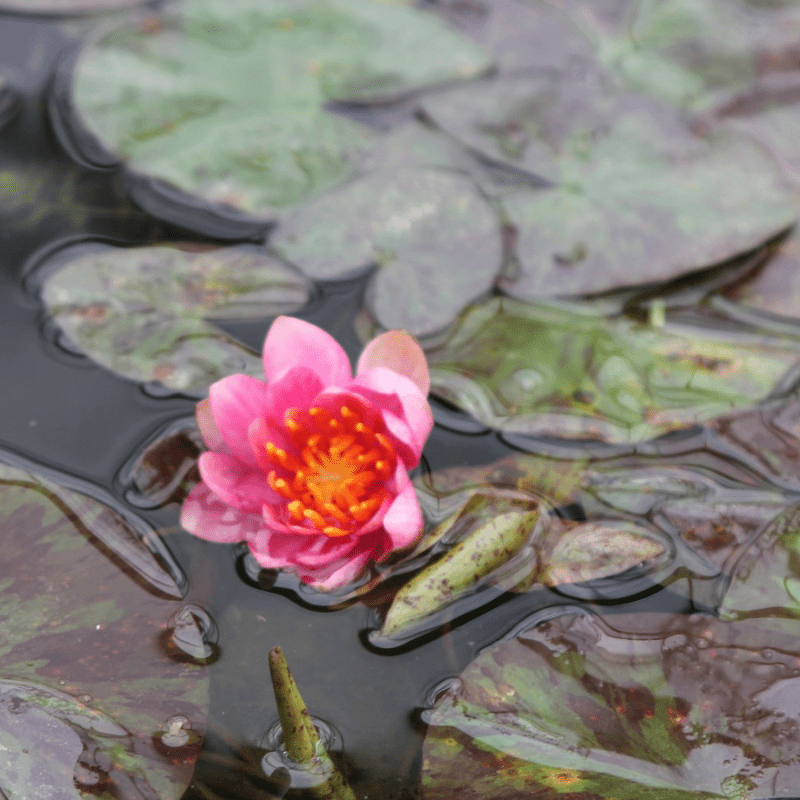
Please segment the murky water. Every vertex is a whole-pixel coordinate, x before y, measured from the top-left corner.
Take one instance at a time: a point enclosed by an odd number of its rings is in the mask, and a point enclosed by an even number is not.
[[[163,651],[176,663],[201,664],[209,676],[210,702],[206,734],[200,755],[192,712],[168,714],[153,738],[155,750],[172,763],[197,761],[187,800],[275,797],[286,793],[287,772],[275,758],[262,768],[264,753],[274,748],[276,712],[267,667],[269,649],[281,645],[311,713],[327,733],[359,798],[386,800],[419,797],[423,739],[434,701],[470,663],[536,620],[544,621],[538,653],[555,664],[559,649],[580,651],[584,640],[601,634],[576,624],[559,638],[555,616],[591,600],[602,613],[634,612],[682,615],[714,609],[720,564],[686,562],[660,586],[645,574],[627,603],[619,605],[614,580],[587,587],[539,588],[520,593],[495,591],[479,609],[461,609],[444,627],[402,646],[384,647],[367,634],[378,625],[376,609],[360,602],[334,611],[314,606],[290,580],[270,586],[267,577],[247,568],[241,552],[197,540],[178,529],[178,505],[150,508],[135,501],[125,467],[156,432],[192,416],[196,398],[146,390],[99,367],[70,347],[45,315],[32,276],[45,251],[67,241],[99,240],[125,244],[202,239],[196,234],[156,219],[127,200],[128,174],[123,166],[93,167],[77,162],[50,116],[55,69],[76,47],[84,25],[0,15],[0,69],[17,91],[13,114],[0,130],[0,346],[0,445],[21,468],[50,470],[126,514],[134,513],[160,532],[170,551],[139,566],[117,537],[102,541],[105,556],[147,584],[186,577],[190,594],[162,619],[158,633]],[[633,493],[631,474],[661,453],[671,453],[676,481],[692,479],[732,507],[752,500],[728,489],[735,484],[765,491],[775,489],[742,462],[729,462],[704,431],[694,431],[604,463],[608,474],[616,470],[613,487],[601,474],[594,489],[598,504],[614,509],[613,494]],[[423,470],[486,465],[519,452],[507,442],[531,446],[522,436],[501,438],[445,404],[433,402],[438,423],[425,450]],[[361,349],[352,324],[366,285],[364,277],[319,286],[319,294],[300,315],[333,333],[353,358]],[[34,687],[0,684],[0,721],[4,731],[22,721],[42,734],[31,746],[54,748],[60,732],[47,727]],[[101,794],[114,774],[120,797],[138,797],[135,782],[126,788],[104,760],[77,761],[76,786],[81,792]],[[640,510],[639,517],[649,523],[657,513],[668,519],[678,549],[698,510],[667,501]],[[749,538],[777,512],[765,499],[751,520],[734,509],[740,539],[713,545],[726,554]],[[222,323],[223,329],[253,349],[259,349],[271,319]],[[64,762],[103,748],[79,739],[64,721],[59,756]],[[688,635],[675,622],[666,650],[688,686],[691,666],[676,637]],[[566,502],[552,516],[578,523],[586,519],[586,509]],[[560,448],[541,439],[539,448],[562,459],[582,457],[583,447]],[[602,648],[616,653],[634,634],[622,633],[617,640],[604,628]],[[797,679],[787,655],[777,658],[781,680]],[[766,677],[756,687],[765,708],[775,706]],[[713,539],[714,514],[706,531],[695,525],[691,535]],[[651,490],[668,498],[671,490],[654,484]],[[796,739],[796,727],[774,733]],[[76,659],[89,643],[74,642]],[[789,788],[782,783],[774,793],[786,798]],[[171,557],[178,569],[161,573]],[[742,796],[736,783],[729,796]],[[688,627],[701,628],[696,615]]]

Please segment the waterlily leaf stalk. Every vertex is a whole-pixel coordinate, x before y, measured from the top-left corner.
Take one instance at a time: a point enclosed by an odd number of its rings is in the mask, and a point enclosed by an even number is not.
[[[309,796],[319,800],[356,800],[355,795],[325,749],[312,722],[307,708],[298,690],[281,649],[276,646],[269,653],[269,667],[281,725],[283,732],[283,745],[289,757],[301,767],[308,768],[319,774],[322,781],[308,789]]]

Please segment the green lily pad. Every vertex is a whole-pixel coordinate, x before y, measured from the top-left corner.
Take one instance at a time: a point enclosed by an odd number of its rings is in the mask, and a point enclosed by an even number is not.
[[[794,733],[798,711],[797,692],[800,639],[796,628],[784,627],[783,639],[763,630],[755,620],[727,624],[709,617],[658,614],[616,615],[605,620],[588,614],[569,614],[541,624],[484,650],[440,698],[431,714],[423,751],[423,798],[430,800],[469,796],[500,800],[535,796],[629,800],[651,797],[663,800],[792,796],[800,779],[800,743]]]
[[[186,245],[146,247],[126,249],[100,245],[88,248],[79,246],[61,251],[40,267],[46,275],[41,294],[49,313],[73,345],[106,368],[136,381],[157,381],[176,391],[203,394],[212,382],[235,372],[262,376],[261,358],[205,320],[261,319],[302,307],[310,295],[310,283],[276,258],[253,246],[213,248]]]
[[[156,557],[129,522],[104,503],[58,483],[54,474],[43,476],[26,467],[0,464],[0,614],[4,634],[0,640],[0,792],[4,797],[77,798],[92,794],[129,800],[179,800],[190,782],[203,735],[208,705],[206,668],[186,659],[172,659],[162,641],[172,617],[183,608],[182,594]],[[151,547],[158,538],[154,531],[148,530]]]
[[[371,102],[393,99],[441,82],[473,77],[491,66],[483,52],[432,15],[397,3],[363,0],[183,0],[157,18],[147,17],[88,46],[75,67],[74,102],[84,125],[110,149],[127,158],[133,168],[214,203],[223,203],[262,219],[346,179],[375,136],[368,129],[323,108],[326,101]]]
[[[366,306],[379,324],[386,328],[402,328],[419,335],[435,332],[451,322],[466,303],[489,290],[501,266],[502,248],[499,220],[470,180],[448,171],[418,168],[402,168],[392,171],[379,171],[312,200],[288,216],[279,226],[269,243],[276,251],[307,274],[320,280],[338,277],[372,264],[379,266],[367,290]]]
[[[705,328],[675,324],[653,327],[623,318],[609,319],[584,309],[563,306],[529,305],[505,299],[496,299],[469,309],[447,341],[429,352],[432,392],[449,400],[493,428],[530,434],[630,444],[758,403],[780,385],[783,377],[798,363],[799,343],[743,333],[728,334]]]

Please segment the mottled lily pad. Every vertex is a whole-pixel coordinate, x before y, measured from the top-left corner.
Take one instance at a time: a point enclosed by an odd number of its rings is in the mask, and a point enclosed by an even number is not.
[[[384,328],[402,328],[421,336],[447,326],[469,300],[487,292],[501,267],[502,249],[499,220],[470,180],[448,171],[418,168],[401,168],[394,171],[380,171],[350,183],[300,207],[281,223],[269,243],[285,258],[316,279],[336,278],[372,264],[378,267],[367,291],[366,307]]]
[[[743,333],[726,334],[710,329],[668,323],[658,328],[621,318],[611,319],[574,307],[532,305],[498,299],[469,309],[447,342],[429,352],[432,390],[489,425],[507,431],[555,437],[591,439],[613,443],[636,442],[759,402],[779,386],[783,392],[790,387],[781,383],[800,359],[799,343]]]
[[[490,63],[482,51],[432,15],[401,4],[366,0],[331,0],[292,2],[285,0],[185,0],[156,18],[148,17],[89,46],[75,66],[74,101],[85,125],[110,149],[127,158],[134,169],[169,182],[208,201],[226,204],[258,217],[267,217],[345,179],[374,137],[368,129],[323,108],[325,101],[370,102],[396,98],[432,84],[471,77],[487,69]]]
[[[276,258],[252,246],[214,248],[191,246],[160,246],[125,249],[99,245],[88,248],[81,246],[60,251],[39,269],[46,275],[41,294],[50,314],[72,344],[104,367],[136,381],[157,381],[176,391],[203,394],[212,382],[232,373],[241,372],[262,376],[260,357],[206,321],[210,319],[231,320],[260,319],[301,307],[309,296],[311,284]]]
[[[427,800],[473,797],[502,800],[535,796],[629,800],[650,796],[665,800],[793,796],[800,779],[800,746],[796,734],[799,641],[798,632],[784,625],[784,638],[777,639],[753,620],[728,624],[708,617],[658,614],[616,615],[605,620],[589,614],[569,614],[541,624],[484,650],[440,698],[431,714],[423,751],[423,797]]]
[[[169,577],[129,523],[105,504],[22,467],[0,464],[0,617],[4,634],[0,640],[0,792],[4,797],[79,798],[91,794],[123,800],[179,800],[188,786],[203,735],[208,704],[208,689],[205,668],[186,659],[173,660],[161,642],[171,617],[182,608],[180,591],[165,600]],[[166,735],[174,728],[182,732],[178,745]]]

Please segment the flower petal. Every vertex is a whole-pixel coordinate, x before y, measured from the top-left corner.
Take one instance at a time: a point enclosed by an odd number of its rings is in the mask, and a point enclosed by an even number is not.
[[[419,537],[422,532],[424,523],[414,486],[405,475],[405,485],[396,497],[383,518],[383,527],[391,543],[385,555],[392,551],[412,545]]]
[[[414,455],[407,467],[412,469],[419,460],[425,442],[433,426],[433,416],[426,398],[420,391],[418,386],[408,378],[383,367],[377,367],[363,373],[348,383],[345,388],[359,394],[383,412],[387,426],[393,434],[410,447]],[[399,417],[404,422],[402,426],[395,424],[388,415]]]
[[[291,317],[281,316],[274,321],[266,338],[263,351],[263,362],[265,375],[270,382],[278,380],[292,367],[303,366],[313,371],[326,386],[340,386],[352,378],[351,365],[345,352],[332,336],[313,324]]]
[[[428,395],[430,384],[429,370],[424,352],[414,338],[404,330],[391,330],[377,337],[367,344],[359,359],[356,374],[359,375],[377,367],[384,367],[409,378],[416,384],[424,396]]]
[[[224,439],[214,419],[209,399],[204,399],[198,403],[195,409],[195,419],[204,442],[209,449],[221,452],[231,453]]]
[[[234,456],[215,452],[202,453],[198,462],[200,473],[204,483],[225,503],[241,511],[260,514],[263,506],[268,503],[275,503],[278,498],[276,494],[269,486],[263,472],[243,463]]]
[[[247,432],[253,420],[268,413],[270,404],[270,389],[263,381],[247,375],[237,374],[225,378],[211,385],[209,392],[209,403],[218,429],[231,452],[244,463],[256,467],[256,462],[249,443]]]
[[[263,518],[258,514],[249,513],[231,507],[214,494],[206,484],[200,483],[192,491],[184,502],[181,513],[180,524],[187,531],[203,539],[223,543],[232,543],[254,538],[264,527]]]

